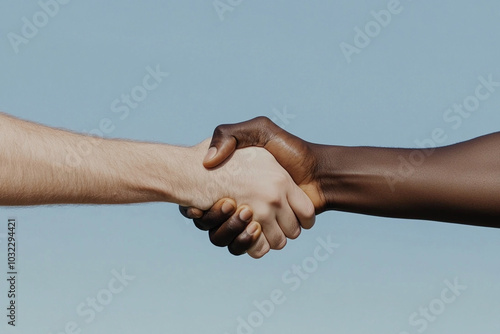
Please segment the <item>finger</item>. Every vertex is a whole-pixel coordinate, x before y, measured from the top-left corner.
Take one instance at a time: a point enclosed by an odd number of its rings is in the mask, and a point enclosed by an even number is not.
[[[279,249],[283,248],[286,243],[286,237],[279,225],[274,214],[272,216],[268,215],[260,215],[263,217],[269,217],[266,219],[259,218],[255,220],[258,220],[261,224],[263,233],[271,249]]]
[[[293,186],[291,191],[287,195],[288,202],[290,206],[301,225],[305,229],[310,229],[314,225],[315,221],[315,210],[314,205],[310,199],[300,187]]]
[[[193,207],[189,207],[179,206],[180,213],[186,218],[191,219],[197,219],[202,217],[204,213],[202,210]]]
[[[301,230],[301,226],[295,214],[289,205],[287,205],[278,213],[277,220],[279,226],[283,232],[286,237],[292,239],[296,239],[300,234]]]
[[[226,133],[223,129],[230,126],[218,126],[215,130],[208,150],[203,162],[205,168],[213,168],[217,166],[227,159],[232,153],[236,150],[237,142],[236,138],[231,135],[226,134]]]
[[[267,143],[277,127],[273,122],[266,117],[258,117],[251,120],[234,124],[219,125],[214,131],[209,149],[203,163],[206,168],[213,168],[219,165],[225,160],[238,148],[242,148],[250,146],[257,146],[264,147]]]
[[[251,221],[253,216],[253,212],[246,206],[242,206],[242,207],[238,209],[236,213],[231,216],[228,220],[221,225],[217,227],[210,230],[209,235],[211,242],[215,245],[220,247],[224,247],[228,245],[239,235],[244,232],[247,226]]]
[[[231,254],[236,255],[241,255],[247,252],[250,248],[258,239],[261,234],[261,227],[259,223],[253,220],[246,228],[243,232],[239,235],[228,245],[228,249]]]
[[[270,251],[270,246],[267,240],[263,234],[260,234],[260,235],[255,243],[249,248],[247,252],[251,257],[256,259],[260,258]]]
[[[215,227],[219,226],[228,220],[236,210],[236,204],[234,200],[227,198],[220,200],[216,203],[207,211],[204,214],[201,218],[194,219],[194,222],[197,227],[202,230],[209,230]]]
[[[272,227],[265,223],[264,222],[262,227],[263,233],[271,249],[282,249],[286,244],[286,237],[282,230],[280,228],[277,221],[272,222]]]

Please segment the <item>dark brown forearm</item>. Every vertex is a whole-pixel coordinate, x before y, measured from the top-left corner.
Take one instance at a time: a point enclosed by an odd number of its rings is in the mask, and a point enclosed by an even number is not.
[[[327,209],[390,217],[421,219],[460,223],[481,226],[500,227],[500,132],[454,145],[434,149],[405,149],[362,147],[316,146],[320,162],[317,172],[327,203]]]

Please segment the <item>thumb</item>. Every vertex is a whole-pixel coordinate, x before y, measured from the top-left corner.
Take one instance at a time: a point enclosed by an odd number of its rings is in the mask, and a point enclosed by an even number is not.
[[[236,150],[237,146],[237,141],[234,137],[229,135],[225,135],[221,132],[217,132],[217,128],[213,136],[208,150],[203,162],[205,168],[213,168],[219,165],[223,162]]]
[[[255,146],[264,147],[268,141],[271,134],[276,126],[272,121],[265,117],[258,117],[242,123],[219,125],[214,131],[209,149],[203,163],[206,168],[214,168],[223,162],[238,148],[244,148],[250,146]]]

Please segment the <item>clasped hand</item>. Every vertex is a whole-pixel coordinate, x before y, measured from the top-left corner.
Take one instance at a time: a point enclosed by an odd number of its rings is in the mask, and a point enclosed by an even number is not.
[[[208,140],[199,145],[199,150],[207,150],[203,164],[206,169],[215,173],[213,180],[221,179],[215,193],[222,194],[219,199],[210,209],[203,211],[201,207],[180,207],[181,212],[185,217],[193,219],[198,228],[209,231],[210,240],[217,246],[227,246],[232,254],[239,255],[246,252],[254,258],[260,258],[271,249],[282,249],[286,244],[287,238],[294,239],[300,234],[301,228],[311,229],[315,221],[315,214],[323,211],[325,207],[325,199],[316,175],[320,172],[322,163],[317,152],[321,150],[321,146],[309,143],[283,130],[264,116],[246,122],[216,127],[209,146]]]

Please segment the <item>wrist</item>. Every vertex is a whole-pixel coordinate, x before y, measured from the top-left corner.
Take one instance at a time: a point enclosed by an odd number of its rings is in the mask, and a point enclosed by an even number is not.
[[[174,159],[177,163],[175,168],[179,175],[167,187],[166,196],[174,196],[169,202],[174,202],[184,206],[196,207],[202,210],[207,210],[219,199],[218,194],[220,193],[219,186],[212,176],[212,172],[204,168],[203,161],[209,146],[209,141],[206,140],[192,147],[179,147],[176,156],[168,159]]]
[[[342,184],[340,176],[343,174],[342,170],[341,155],[341,147],[316,144],[311,144],[311,150],[315,158],[316,164],[314,172],[314,178],[318,185],[318,192],[321,199],[321,206],[316,208],[316,214],[329,210],[333,210],[338,207],[336,197],[336,193],[341,193]]]
[[[388,173],[392,173],[397,169],[398,155],[405,153],[404,149],[392,149],[369,147],[358,147],[326,146],[319,147],[318,179],[326,202],[325,209],[385,216],[389,214],[390,207],[400,202],[401,192],[391,190],[387,177]],[[400,209],[405,210],[402,204]]]
[[[102,175],[108,175],[117,190],[117,197],[129,194],[130,202],[169,202],[181,204],[190,204],[192,191],[197,181],[193,170],[195,163],[192,148],[171,146],[172,145],[154,143],[110,140],[101,145],[103,157],[95,160],[101,161],[103,165],[102,169],[108,171]]]

